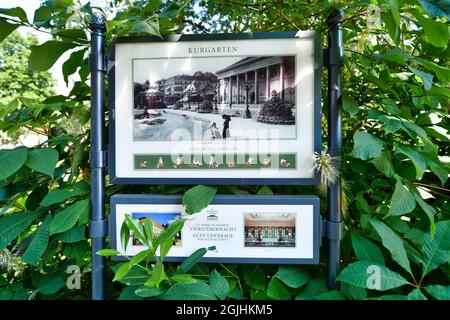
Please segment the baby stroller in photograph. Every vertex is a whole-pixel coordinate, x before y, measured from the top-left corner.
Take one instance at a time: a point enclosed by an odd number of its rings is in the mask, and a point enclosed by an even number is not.
[[[211,133],[211,137],[213,140],[216,139],[222,139],[222,136],[215,122],[211,122],[208,128],[209,128]]]

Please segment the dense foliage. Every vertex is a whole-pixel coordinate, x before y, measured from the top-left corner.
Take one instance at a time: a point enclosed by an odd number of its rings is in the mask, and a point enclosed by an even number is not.
[[[428,0],[354,1],[232,1],[219,0],[199,1],[125,1],[113,0],[108,10],[107,41],[121,35],[138,34],[164,35],[169,33],[192,32],[196,33],[304,30],[326,31],[325,19],[334,7],[344,7],[346,14],[344,22],[345,54],[344,77],[344,152],[341,175],[344,182],[345,209],[342,271],[339,276],[340,290],[328,291],[324,281],[324,265],[295,267],[269,265],[195,264],[208,248],[200,249],[181,265],[163,263],[163,256],[154,264],[148,263],[158,245],[164,253],[173,235],[171,230],[155,238],[148,223],[143,226],[129,218],[123,228],[124,235],[131,231],[150,248],[126,263],[110,264],[108,297],[127,299],[160,298],[249,299],[450,299],[450,214],[448,180],[449,120],[449,28],[450,6],[447,1]],[[92,9],[89,4],[79,7],[71,0],[46,0],[36,12],[32,23],[28,21],[22,9],[0,9],[0,42],[21,24],[50,32],[54,39],[31,49],[28,65],[34,71],[47,71],[63,53],[70,49],[74,50],[63,66],[63,76],[78,74],[80,78],[68,96],[53,96],[44,100],[19,98],[0,105],[1,131],[13,134],[25,126],[42,131],[48,138],[47,142],[34,148],[19,147],[11,150],[0,150],[0,263],[8,268],[0,272],[0,297],[4,299],[49,298],[89,298],[90,244],[87,234],[89,210],[89,84],[87,22]],[[187,212],[195,213],[208,204],[215,193],[252,194],[316,194],[316,188],[305,186],[223,186],[213,187],[121,186],[107,185],[107,196],[118,192],[135,193],[183,193]],[[72,291],[65,287],[67,265],[77,264],[82,270],[82,289]],[[367,269],[376,268],[381,272],[380,286],[372,286],[367,280]],[[321,201],[321,212],[326,213],[326,201]],[[324,134],[326,139],[326,108],[324,108]],[[107,250],[101,254],[108,255],[115,253]]]

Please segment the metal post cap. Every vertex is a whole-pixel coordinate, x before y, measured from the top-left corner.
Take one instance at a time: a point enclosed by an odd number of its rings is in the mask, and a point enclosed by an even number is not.
[[[106,18],[102,11],[97,10],[93,10],[92,13],[90,22],[90,26],[89,24],[91,30],[97,30],[104,31],[106,30],[106,26],[105,21],[106,23]]]
[[[334,9],[330,14],[326,20],[326,23],[330,29],[331,28],[335,26],[335,25],[341,22],[344,18],[344,13],[343,9]]]

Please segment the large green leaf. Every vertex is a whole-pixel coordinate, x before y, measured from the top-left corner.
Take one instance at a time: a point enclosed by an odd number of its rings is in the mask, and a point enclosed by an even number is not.
[[[411,300],[427,300],[426,296],[424,295],[420,289],[421,288],[416,288],[408,294],[408,299]]]
[[[386,267],[375,262],[365,261],[358,261],[349,265],[338,275],[337,280],[343,282],[362,288],[380,291],[384,291],[402,286],[410,283],[397,273],[392,271]]]
[[[296,266],[280,266],[278,271],[274,276],[283,282],[290,287],[294,288],[298,288],[305,284],[309,279],[309,274],[300,267]]]
[[[388,214],[394,216],[403,215],[408,213],[415,209],[416,205],[416,201],[413,193],[405,187],[399,178],[398,178],[395,186],[395,190],[390,202],[390,206]]]
[[[144,20],[139,20],[134,22],[130,31],[132,33],[147,34],[156,36],[161,37],[160,30],[158,15],[154,15]]]
[[[422,179],[422,177],[425,171],[426,167],[426,162],[424,157],[420,153],[413,149],[405,146],[397,146],[395,153],[401,153],[408,157],[412,162],[416,170],[416,179],[418,180]]]
[[[394,176],[394,170],[392,162],[392,155],[390,151],[384,151],[377,157],[370,161],[378,170],[388,177],[390,177]]]
[[[57,189],[47,194],[41,202],[40,205],[44,207],[47,207],[57,203],[65,201],[73,197],[80,196],[86,194],[86,191],[82,190]]]
[[[83,62],[84,55],[86,51],[86,49],[81,49],[83,50],[76,51],[71,54],[68,60],[66,60],[63,64],[62,69],[64,80],[68,85],[69,78],[70,75],[74,74],[81,65]]]
[[[352,231],[351,235],[351,239],[353,248],[357,257],[361,261],[373,261],[382,265],[386,264],[381,250],[376,245],[366,238]]]
[[[158,288],[155,287],[151,288],[147,286],[141,286],[135,290],[135,294],[140,297],[148,298],[149,297],[154,297],[159,296],[164,293],[167,289],[165,288],[160,287]]]
[[[216,193],[217,189],[213,187],[200,185],[194,187],[190,189],[184,194],[183,199],[183,204],[187,213],[192,214],[199,212],[210,204]]]
[[[74,243],[83,240],[85,240],[85,232],[86,226],[84,225],[80,225],[58,234],[54,237],[60,241],[67,243]]]
[[[22,256],[22,260],[27,263],[32,265],[36,265],[43,254],[47,248],[49,241],[50,223],[53,216],[49,215],[44,219],[41,226],[36,230],[35,234],[28,247]]]
[[[28,152],[28,156],[25,164],[30,168],[37,171],[48,175],[53,179],[53,174],[57,163],[59,158],[58,152],[55,149],[48,148],[44,149],[35,149]]]
[[[200,261],[203,256],[207,253],[207,249],[205,248],[202,248],[198,249],[187,258],[183,262],[180,266],[180,267],[183,272],[187,272],[196,264]]]
[[[70,42],[65,42],[53,40],[50,40],[41,45],[31,47],[31,52],[28,63],[30,69],[38,71],[44,71],[50,69],[58,59],[64,52],[77,46],[77,44]]]
[[[409,260],[403,243],[403,239],[399,236],[390,228],[384,223],[374,218],[369,218],[370,222],[381,238],[383,246],[388,249],[392,256],[392,259],[395,261],[407,271],[411,274],[411,269]]]
[[[23,147],[19,147],[14,149],[0,149],[0,181],[8,177],[16,172],[24,165],[27,158],[28,150]]]
[[[162,233],[161,233],[155,241],[155,246],[156,246],[170,240],[174,238],[178,232],[180,232],[184,225],[185,220],[183,219],[179,219],[174,222]]]
[[[163,294],[160,298],[164,300],[216,300],[216,296],[210,286],[203,282],[199,281],[198,282],[189,284],[177,283],[168,289],[165,294]]]
[[[57,292],[62,288],[64,287],[65,283],[64,279],[60,276],[49,274],[50,275],[40,276],[38,280],[34,281],[36,282],[36,288],[40,293],[45,295],[52,294],[56,293]]]
[[[353,135],[354,143],[354,147],[351,153],[352,156],[363,160],[368,160],[380,156],[383,146],[383,141],[370,133],[358,131]]]
[[[426,12],[435,17],[443,16],[450,20],[450,1],[446,0],[419,0],[420,3],[426,11]]]
[[[56,214],[51,222],[50,229],[50,234],[54,234],[64,232],[68,230],[74,226],[78,220],[81,214],[89,210],[89,206],[90,200],[88,199],[84,199],[73,204],[67,207],[61,211]]]
[[[164,266],[160,259],[154,264],[152,271],[151,277],[145,282],[145,285],[150,287],[154,287],[158,288],[160,284],[163,280],[167,279],[167,276],[164,270]]]
[[[0,14],[3,14],[8,16],[20,18],[19,19],[24,22],[28,22],[27,15],[23,8],[19,7],[14,7],[12,8],[0,8]]]
[[[147,239],[144,230],[143,224],[136,218],[126,213],[125,218],[125,222],[133,234],[137,239],[143,243],[147,243]]]
[[[230,287],[228,281],[219,273],[215,270],[213,270],[210,275],[209,280],[210,287],[211,287],[213,291],[220,300],[224,300],[227,296],[230,290]]]
[[[426,233],[424,237],[423,248],[422,246],[423,255],[423,259],[422,263],[423,267],[423,277],[431,271],[435,269],[441,265],[449,261],[450,257],[450,220],[436,222],[436,231],[434,237],[429,233]]]
[[[12,24],[8,22],[3,18],[0,17],[0,43],[10,34],[21,25],[18,24]]]
[[[273,277],[272,277],[268,285],[266,293],[268,298],[270,298],[276,300],[289,300],[291,299],[291,295],[287,289],[277,278]]]
[[[439,300],[450,300],[450,286],[434,285],[430,285],[426,287],[425,286],[426,293],[427,291],[430,295]]]
[[[415,15],[417,19],[421,25],[424,31],[424,40],[428,42],[434,46],[443,48],[447,46],[449,39],[449,32],[447,23],[440,22],[434,19],[428,18],[419,13],[415,10]]]
[[[251,287],[257,290],[265,290],[266,284],[265,276],[264,271],[263,271],[261,266],[257,264],[244,264],[243,268],[244,270],[244,281]]]
[[[430,74],[423,71],[421,71],[410,66],[408,66],[408,69],[416,75],[422,79],[424,89],[426,90],[430,90],[432,86],[433,76]]]
[[[14,213],[7,217],[0,217],[0,251],[2,250],[14,239],[29,226],[30,226],[33,221],[38,217],[38,213],[26,212],[20,212],[18,213]]]
[[[358,103],[357,103],[355,99],[349,96],[343,94],[342,101],[343,110],[352,116],[356,115],[358,113],[359,109]]]

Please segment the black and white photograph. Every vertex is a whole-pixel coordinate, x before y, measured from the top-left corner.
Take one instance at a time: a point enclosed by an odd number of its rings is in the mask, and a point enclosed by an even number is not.
[[[245,247],[295,247],[296,243],[296,218],[294,213],[244,213],[245,221],[245,229],[244,233]]]
[[[157,59],[133,59],[133,104],[134,118],[133,137],[135,141],[160,141],[181,140],[202,141],[228,139],[249,139],[249,128],[257,134],[263,130],[269,132],[276,129],[278,139],[296,139],[295,56],[232,56],[230,57],[197,57]]]

